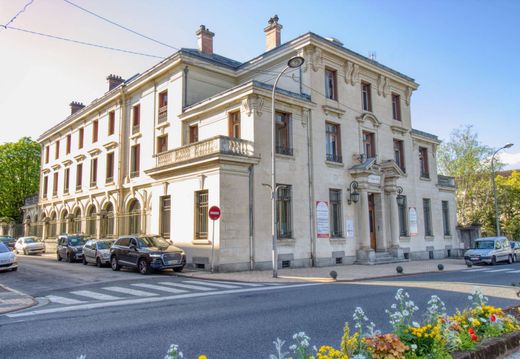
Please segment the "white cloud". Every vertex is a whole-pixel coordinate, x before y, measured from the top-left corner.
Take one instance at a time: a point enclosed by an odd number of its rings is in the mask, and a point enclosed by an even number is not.
[[[520,152],[514,153],[508,153],[504,152],[499,155],[500,157],[500,161],[505,164],[504,170],[508,170],[515,169],[520,169]]]

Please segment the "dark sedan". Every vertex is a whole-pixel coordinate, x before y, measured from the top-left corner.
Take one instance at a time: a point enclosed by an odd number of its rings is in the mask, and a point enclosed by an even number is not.
[[[10,236],[0,236],[0,242],[4,243],[10,250],[14,250],[15,245],[16,241],[15,238],[14,238]]]

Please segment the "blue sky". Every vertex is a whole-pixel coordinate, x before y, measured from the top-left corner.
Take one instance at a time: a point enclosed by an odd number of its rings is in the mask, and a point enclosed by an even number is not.
[[[517,68],[520,61],[520,1],[507,0],[487,1],[262,1],[75,0],[70,1],[175,47],[196,47],[195,31],[201,23],[215,32],[214,52],[239,60],[253,58],[264,50],[264,27],[271,16],[278,14],[282,26],[282,42],[309,31],[338,38],[347,47],[364,55],[375,51],[378,61],[414,78],[421,85],[412,98],[412,121],[415,128],[434,133],[446,140],[453,129],[465,124],[472,124],[483,143],[496,148],[510,141],[516,145],[501,157],[511,167],[520,168],[520,104],[517,87],[520,82],[520,73]],[[0,41],[2,80],[0,84],[0,120],[5,130],[0,132],[0,142],[13,141],[26,134],[35,138],[48,128],[65,118],[69,112],[68,104],[72,99],[88,103],[106,91],[105,77],[110,73],[119,74],[126,78],[151,66],[159,60],[77,45],[27,34],[17,31],[0,29]],[[11,26],[163,56],[171,54],[173,50],[141,38],[104,22],[60,0],[35,0]],[[5,24],[28,0],[0,0],[0,24]]]

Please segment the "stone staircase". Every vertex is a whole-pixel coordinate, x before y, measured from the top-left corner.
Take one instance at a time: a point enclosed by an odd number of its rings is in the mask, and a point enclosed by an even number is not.
[[[356,263],[359,264],[372,265],[383,264],[394,263],[407,262],[410,260],[396,257],[389,252],[372,252],[368,255],[368,259],[367,257],[361,258],[358,256]]]

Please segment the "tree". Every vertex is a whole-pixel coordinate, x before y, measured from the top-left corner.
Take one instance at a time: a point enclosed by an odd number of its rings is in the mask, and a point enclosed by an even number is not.
[[[513,171],[509,177],[498,176],[496,177],[497,193],[499,200],[501,228],[505,235],[511,239],[520,240],[520,171]]]
[[[6,143],[0,146],[0,218],[12,220],[18,220],[22,217],[20,207],[23,206],[25,198],[38,192],[39,184],[40,160],[40,145],[26,136],[15,143]]]
[[[477,223],[482,225],[483,234],[494,232],[494,221],[493,198],[491,180],[491,158],[493,151],[490,147],[483,145],[478,139],[478,135],[469,124],[451,132],[449,141],[441,144],[438,154],[438,160],[439,170],[442,174],[455,177],[457,185],[456,197],[458,221],[460,225],[469,225]],[[495,162],[497,169],[501,165]]]

